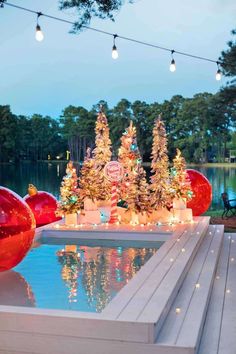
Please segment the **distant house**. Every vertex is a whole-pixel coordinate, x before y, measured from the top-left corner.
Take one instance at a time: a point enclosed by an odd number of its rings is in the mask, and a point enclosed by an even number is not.
[[[230,150],[229,162],[231,163],[236,162],[236,150]]]

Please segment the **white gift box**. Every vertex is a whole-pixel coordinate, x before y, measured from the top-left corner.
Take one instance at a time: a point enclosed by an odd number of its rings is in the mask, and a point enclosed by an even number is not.
[[[101,222],[101,218],[99,210],[95,210],[93,211],[85,211],[80,214],[79,213],[78,219],[78,223],[81,224],[100,224]]]
[[[175,221],[180,222],[188,222],[193,220],[192,211],[193,210],[189,208],[183,209],[174,209],[173,207],[173,214]]]
[[[77,213],[73,213],[71,214],[65,214],[65,225],[69,226],[76,225],[77,225]]]
[[[173,203],[173,208],[176,209],[186,209],[186,198],[174,198]]]

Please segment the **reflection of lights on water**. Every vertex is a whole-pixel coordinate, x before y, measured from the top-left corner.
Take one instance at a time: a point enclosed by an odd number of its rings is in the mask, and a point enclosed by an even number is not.
[[[122,247],[117,247],[117,251],[118,255],[121,255],[122,253]]]
[[[75,255],[80,260],[76,262],[73,256],[65,257],[63,262],[59,261],[62,265],[61,276],[68,290],[68,301],[74,309],[80,306],[80,294],[86,294],[87,307],[95,310],[97,312],[101,312],[109,302],[116,294],[134,275],[147,260],[156,252],[156,248],[126,248],[119,246],[115,248],[92,247],[86,246],[76,246]],[[66,245],[64,251],[70,249]]]

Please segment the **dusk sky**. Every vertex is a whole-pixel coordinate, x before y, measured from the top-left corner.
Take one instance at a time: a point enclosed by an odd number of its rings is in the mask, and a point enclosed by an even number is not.
[[[118,39],[117,44],[119,59],[115,61],[111,58],[112,38],[102,34],[87,30],[77,35],[69,34],[70,26],[44,17],[40,18],[40,24],[45,36],[44,41],[39,43],[35,39],[36,15],[27,13],[5,6],[0,12],[0,105],[10,104],[13,113],[28,115],[39,113],[57,118],[65,107],[69,105],[83,106],[89,109],[100,100],[105,99],[111,108],[122,98],[126,98],[132,102],[137,99],[149,102],[161,102],[177,94],[190,97],[196,93],[206,91],[215,93],[226,80],[219,82],[215,81],[216,64],[175,55],[177,69],[175,73],[169,72],[170,53]],[[148,0],[138,0],[132,4],[126,4],[117,15],[114,23],[108,20],[93,20],[90,25],[97,28],[140,40],[217,60],[222,50],[227,48],[227,42],[232,38],[230,32],[235,26],[236,0],[174,0],[170,1]],[[27,0],[9,0],[10,3],[16,4],[73,21],[75,20],[75,13],[58,11],[58,1],[54,0],[31,1]]]

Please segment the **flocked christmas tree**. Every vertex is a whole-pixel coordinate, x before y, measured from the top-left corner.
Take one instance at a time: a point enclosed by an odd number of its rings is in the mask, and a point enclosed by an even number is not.
[[[118,157],[119,162],[122,164],[124,171],[124,176],[121,182],[120,189],[120,198],[125,201],[127,206],[129,210],[136,212],[143,212],[149,209],[148,205],[149,203],[148,185],[146,179],[146,173],[141,165],[142,159],[137,144],[136,129],[131,120],[130,126],[126,129],[121,138],[121,147],[119,148]]]
[[[138,165],[142,164],[141,163],[141,159],[139,151],[137,144],[136,133],[136,129],[133,125],[133,123],[131,120],[129,127],[126,129],[121,138],[121,146],[118,152],[118,160],[122,165],[124,170],[124,174],[120,186],[120,198],[126,202],[127,206],[131,209],[135,210],[135,204],[137,192],[137,184],[136,180]]]
[[[136,179],[137,183],[137,190],[136,203],[136,207],[137,211],[143,214],[143,213],[147,212],[147,213],[151,212],[150,203],[149,185],[147,182],[146,177],[146,173],[142,166],[140,164],[138,167]]]
[[[93,155],[99,183],[98,188],[97,195],[97,199],[102,200],[108,200],[110,197],[110,184],[107,180],[104,175],[104,168],[107,162],[111,160],[112,151],[111,153],[111,141],[109,137],[109,129],[107,119],[102,109],[102,106],[100,106],[100,111],[98,114],[95,128],[95,132],[96,136],[95,139],[95,143],[96,147],[93,151]]]
[[[174,159],[173,160],[173,166],[171,169],[171,190],[172,198],[178,198],[186,199],[187,201],[191,199],[193,195],[191,187],[191,183],[186,171],[186,162],[179,149],[177,147],[176,151],[176,155]]]
[[[79,190],[77,187],[77,183],[78,179],[77,174],[72,161],[69,161],[66,168],[66,174],[63,178],[60,189],[60,200],[58,204],[57,214],[61,215],[68,214],[76,213],[77,211],[81,209],[81,200]]]
[[[167,139],[165,127],[164,123],[161,119],[161,115],[154,121],[153,136],[153,141],[151,159],[152,159],[151,166],[151,171],[153,175],[151,177],[150,193],[151,193],[150,199],[150,203],[151,207],[155,210],[164,207],[169,207],[171,200],[170,192],[169,171],[168,166],[169,164],[167,152]]]
[[[91,157],[91,148],[87,148],[87,151],[83,165],[80,171],[79,186],[80,187],[82,200],[83,200],[87,197],[93,201],[94,202],[100,195],[100,187],[103,180],[101,180],[101,176],[100,172],[96,167],[94,158]]]

